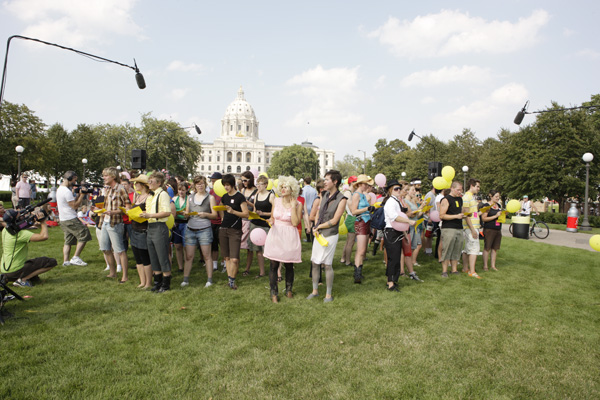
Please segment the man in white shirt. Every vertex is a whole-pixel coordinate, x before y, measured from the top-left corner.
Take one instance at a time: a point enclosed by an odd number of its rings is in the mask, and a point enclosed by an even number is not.
[[[77,211],[85,195],[81,190],[76,199],[73,194],[72,188],[77,182],[77,174],[73,171],[67,171],[63,177],[63,181],[57,190],[56,196],[60,222],[60,226],[64,233],[65,242],[63,248],[63,266],[75,265],[82,266],[88,265],[79,257],[88,241],[92,240],[89,230],[77,217]],[[76,244],[76,249],[73,258],[69,258],[70,256],[71,246]]]
[[[31,187],[27,180],[27,175],[22,173],[21,179],[16,186],[16,193],[19,199],[19,208],[22,209],[30,205],[31,197]]]

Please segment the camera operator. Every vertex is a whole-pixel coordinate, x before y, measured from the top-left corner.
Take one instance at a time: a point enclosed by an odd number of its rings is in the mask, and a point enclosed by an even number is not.
[[[13,286],[24,287],[32,287],[31,279],[39,279],[37,276],[54,268],[57,264],[56,259],[45,257],[40,257],[27,260],[29,242],[38,242],[48,240],[48,228],[45,221],[46,216],[42,211],[35,212],[36,217],[41,224],[41,229],[40,233],[34,233],[27,229],[20,230],[13,234],[9,228],[2,231],[2,238],[3,254],[0,267],[0,273],[6,278],[10,280],[15,280]],[[11,209],[5,211],[3,219],[6,225],[10,225],[19,219],[19,211]]]
[[[77,174],[73,171],[68,171],[63,175],[63,180],[56,193],[58,213],[59,213],[60,226],[64,233],[63,260],[63,266],[75,265],[82,266],[88,265],[80,257],[86,243],[92,239],[89,229],[77,217],[77,211],[81,204],[86,194],[84,190],[80,190],[76,198],[74,197],[72,189],[77,183]],[[71,246],[77,244],[73,258],[69,258],[70,256]]]

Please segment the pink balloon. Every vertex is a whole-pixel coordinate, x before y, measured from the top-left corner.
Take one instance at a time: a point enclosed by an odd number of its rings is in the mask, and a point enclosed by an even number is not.
[[[384,174],[380,173],[376,175],[374,179],[376,184],[380,187],[385,187],[386,182],[386,178]]]
[[[255,228],[250,234],[250,240],[257,246],[264,246],[265,242],[266,242],[267,234],[264,230],[259,228]]]
[[[121,171],[121,176],[122,176],[128,179],[131,179],[130,175],[127,171],[123,171],[122,173]]]
[[[259,171],[255,168],[251,168],[249,171],[253,174],[256,180],[259,175]]]
[[[369,192],[369,196],[371,200],[371,204],[372,203],[376,202],[377,198],[377,197],[374,192]]]
[[[391,224],[393,229],[404,232],[409,230],[409,224],[407,223],[403,223],[395,221],[394,222],[393,220]]]
[[[439,211],[435,210],[431,210],[429,216],[431,221],[434,222],[440,222],[441,219],[440,218]]]

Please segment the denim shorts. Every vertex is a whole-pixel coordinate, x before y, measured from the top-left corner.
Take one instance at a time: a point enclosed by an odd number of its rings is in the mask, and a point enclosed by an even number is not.
[[[171,231],[171,242],[175,244],[184,244],[184,242],[185,232],[187,227],[187,223],[182,222],[178,223],[176,222]]]
[[[210,225],[208,228],[203,229],[196,231],[191,230],[189,227],[186,227],[185,234],[185,246],[200,246],[211,245],[213,241],[213,232]]]
[[[119,223],[111,227],[110,222],[103,222],[100,236],[99,240],[100,250],[103,251],[108,251],[113,250],[117,253],[121,253],[126,251],[123,241],[124,227],[124,223]]]

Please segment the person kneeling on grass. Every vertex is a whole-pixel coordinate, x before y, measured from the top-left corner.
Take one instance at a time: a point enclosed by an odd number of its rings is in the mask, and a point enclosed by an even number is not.
[[[8,280],[15,280],[13,285],[19,287],[33,287],[32,281],[39,281],[39,275],[48,271],[55,267],[57,263],[56,259],[45,257],[40,257],[32,259],[27,259],[28,249],[29,242],[40,242],[48,239],[48,228],[45,221],[45,217],[43,213],[39,211],[36,215],[40,221],[41,227],[40,233],[34,233],[28,229],[21,230],[13,234],[7,228],[2,231],[2,239],[3,253],[0,268],[0,273],[5,276]],[[6,211],[3,218],[5,224],[9,226],[18,219],[19,212],[11,209]]]

